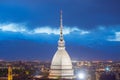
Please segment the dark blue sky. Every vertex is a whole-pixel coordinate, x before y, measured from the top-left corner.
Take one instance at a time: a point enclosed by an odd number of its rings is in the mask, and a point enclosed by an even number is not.
[[[66,0],[15,0],[0,0],[0,59],[7,60],[51,60],[57,49],[57,42],[59,38],[59,20],[60,12],[61,8],[63,12],[64,37],[66,42],[66,48],[72,59],[73,60],[120,60],[120,6],[120,0]]]

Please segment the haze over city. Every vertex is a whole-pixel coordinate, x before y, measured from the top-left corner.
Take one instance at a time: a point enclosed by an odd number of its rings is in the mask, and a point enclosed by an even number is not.
[[[57,42],[59,38],[60,16],[60,10],[64,11],[63,12],[63,22],[64,30],[63,28],[64,37],[66,44],[66,49],[73,60],[120,60],[119,55],[120,57],[120,5],[120,1],[118,0],[108,0],[110,1],[104,0],[62,0],[58,1],[54,0],[16,0],[1,0],[0,3],[0,59],[5,60],[51,60],[56,50],[58,45]]]

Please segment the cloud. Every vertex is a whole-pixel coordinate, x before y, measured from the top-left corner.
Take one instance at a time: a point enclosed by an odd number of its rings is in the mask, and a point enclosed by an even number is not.
[[[34,31],[32,32],[37,33],[42,33],[53,34],[58,35],[60,33],[59,30],[60,32],[59,28],[52,28],[48,26],[44,26],[46,27],[42,27],[34,29]],[[71,34],[69,33],[76,31],[80,31],[78,28],[74,27],[72,28],[68,27],[64,27],[63,32],[66,36],[66,34]]]
[[[120,32],[115,32],[115,33],[114,37],[108,38],[108,41],[120,41]]]
[[[4,32],[8,31],[11,32],[16,32],[28,34],[44,34],[42,33],[48,34],[52,34],[59,35],[60,32],[58,31],[60,31],[59,28],[54,28],[50,26],[46,26],[35,28],[32,30],[27,29],[27,26],[20,24],[12,23],[8,23],[10,24],[0,24],[0,30]],[[79,35],[84,35],[90,33],[88,31],[82,30],[76,27],[69,27],[65,26],[63,30],[64,35],[69,34],[73,32],[77,32],[81,34]]]
[[[55,34],[59,34],[59,30],[58,29],[54,29],[53,27],[53,29],[47,26],[43,27],[42,27],[34,29],[33,33],[37,34],[40,33]]]
[[[89,34],[91,32],[82,30],[80,32],[81,35]]]
[[[24,26],[25,25],[23,25],[12,23],[8,24],[0,24],[0,30],[4,31],[17,32],[26,32],[26,30]]]
[[[52,28],[48,26],[44,26],[46,27],[42,27],[34,29],[34,31],[32,32],[37,33],[43,33],[52,34],[59,35],[60,32],[58,31],[60,31],[59,28]],[[67,27],[65,26],[63,30],[64,35],[69,34],[73,32],[79,32],[81,34],[79,35],[84,35],[90,33],[89,31],[82,30],[76,27],[72,27],[71,29],[71,27]]]
[[[81,36],[77,37],[77,39],[80,39],[82,37],[83,40],[91,40],[100,42],[99,41],[99,40],[108,41],[120,41],[120,28],[119,26],[114,28],[114,27],[115,26],[106,28],[106,26],[99,26],[96,28],[87,30],[78,28],[77,26],[72,26],[74,27],[68,26],[64,26],[63,32],[65,36],[66,35],[72,34],[72,36],[79,35]],[[24,25],[26,24],[14,23],[5,23],[7,24],[3,23],[5,24],[0,24],[0,32],[3,32],[1,33],[6,32],[17,33],[18,35],[18,33],[29,36],[34,35],[35,37],[35,34],[39,34],[37,35],[44,34],[49,35],[53,34],[55,35],[59,35],[60,31],[58,26],[57,28],[50,26],[41,26],[31,29],[29,29],[29,26]]]

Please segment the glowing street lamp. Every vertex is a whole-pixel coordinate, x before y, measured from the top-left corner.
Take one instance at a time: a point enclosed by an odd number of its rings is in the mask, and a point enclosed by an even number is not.
[[[78,76],[78,78],[83,79],[85,78],[85,74],[81,73],[79,73]]]
[[[108,66],[104,69],[107,71],[110,71],[110,68]]]
[[[86,74],[82,72],[80,72],[79,74],[78,72],[77,78],[80,80],[85,80],[86,78]]]

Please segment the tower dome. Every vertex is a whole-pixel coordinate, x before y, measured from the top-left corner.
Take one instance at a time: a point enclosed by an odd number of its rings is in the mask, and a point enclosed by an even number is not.
[[[62,29],[63,31],[62,18],[62,12],[61,10],[60,23],[60,37],[58,43],[58,49],[53,57],[51,64],[49,76],[49,78],[53,78],[57,79],[58,78],[69,79],[73,79],[73,74],[74,76],[72,65],[72,63],[69,55],[65,49],[65,42],[63,37],[63,33]]]

